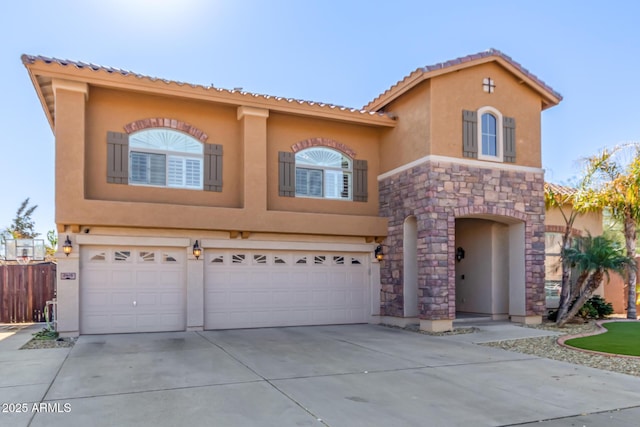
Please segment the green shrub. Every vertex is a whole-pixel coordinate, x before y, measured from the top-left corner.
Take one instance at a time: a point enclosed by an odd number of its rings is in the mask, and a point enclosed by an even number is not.
[[[579,316],[585,319],[590,319],[599,317],[598,316],[598,312],[596,308],[592,306],[592,305],[589,300],[579,309],[578,314]]]
[[[606,301],[605,299],[598,295],[595,295],[588,300],[587,304],[591,304],[597,313],[597,318],[603,318],[610,315],[614,312],[612,304]]]
[[[598,295],[593,295],[583,306],[578,313],[579,316],[585,319],[600,319],[610,315],[614,312],[612,304],[606,301],[605,299]],[[555,322],[557,320],[558,310],[554,310],[549,312],[547,317],[549,321]]]
[[[35,340],[55,340],[57,339],[59,335],[56,331],[52,329],[44,328],[44,329],[34,334],[33,335]]]

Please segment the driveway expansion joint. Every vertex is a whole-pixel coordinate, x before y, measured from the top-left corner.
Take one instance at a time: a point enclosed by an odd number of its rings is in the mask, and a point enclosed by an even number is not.
[[[303,405],[298,401],[278,387],[270,380],[260,374],[255,370],[246,364],[241,360],[232,354],[220,345],[212,341],[208,338],[203,336],[203,338],[218,348],[230,357],[242,365],[257,376],[261,378],[266,383],[271,387],[284,396],[304,411],[311,416],[317,421],[328,427],[330,426],[324,422],[324,421],[315,414],[308,408]],[[201,336],[199,332],[195,332]]]
[[[590,416],[615,412],[640,408],[640,405],[635,405],[633,406],[603,410],[590,412],[572,414],[570,415],[559,417],[548,418],[536,420],[532,420],[513,424],[505,424],[495,427],[511,427],[524,426],[529,425],[533,423],[542,423],[561,420],[565,420],[574,418],[579,417]]]

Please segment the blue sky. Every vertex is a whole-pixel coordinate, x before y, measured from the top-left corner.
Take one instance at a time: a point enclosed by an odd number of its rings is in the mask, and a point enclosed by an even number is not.
[[[82,0],[58,1],[12,0],[4,2],[0,16],[0,58],[2,103],[0,153],[0,175],[4,184],[0,190],[0,228],[8,227],[21,201],[28,196],[38,207],[34,216],[37,230],[43,234],[54,227],[54,138],[19,55],[24,53],[90,62],[168,79],[227,88],[242,87],[247,91],[330,103],[359,108],[416,68],[493,48],[503,51],[563,95],[563,103],[542,113],[543,164],[547,180],[564,184],[580,173],[577,161],[609,145],[640,139],[640,37],[636,18],[640,15],[640,3],[627,1],[527,1],[459,1],[295,0]]]

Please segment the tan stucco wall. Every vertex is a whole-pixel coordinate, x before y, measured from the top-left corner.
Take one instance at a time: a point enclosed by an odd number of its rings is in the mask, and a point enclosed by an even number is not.
[[[85,93],[58,89],[56,126],[57,146],[57,222],[59,231],[97,226],[243,231],[248,232],[362,236],[386,236],[386,220],[377,216],[377,128],[363,125],[347,125],[334,121],[305,119],[287,115],[270,115],[269,110],[247,107],[233,107],[166,96],[154,96],[89,86],[85,111]],[[205,191],[110,184],[106,182],[106,131],[123,132],[125,125],[138,120],[155,117],[169,118],[185,122],[208,134],[207,143],[223,144],[223,189],[221,193]],[[357,158],[369,160],[369,202],[357,202],[278,197],[278,151],[291,151],[291,145],[303,139],[317,136],[335,139],[357,150]]]
[[[242,143],[239,123],[236,117],[236,108],[220,106],[208,103],[157,96],[151,96],[91,87],[87,108],[86,153],[86,198],[96,200],[130,201],[156,203],[185,204],[199,206],[242,207],[241,188],[242,169],[241,158]],[[157,117],[176,119],[190,124],[208,134],[207,143],[222,144],[224,152],[223,179],[223,189],[222,193],[193,190],[110,184],[106,182],[106,131],[124,132],[125,125],[138,120]]]
[[[486,63],[454,73],[449,73],[433,78],[431,82],[431,154],[452,157],[462,158],[462,110],[476,110],[485,106],[490,106],[498,110],[505,117],[513,117],[516,121],[516,165],[535,167],[541,167],[540,127],[541,97],[529,87],[519,84],[515,76],[496,63]],[[490,94],[483,91],[483,78],[491,77],[496,84],[495,92]]]
[[[379,131],[373,127],[357,126],[325,120],[314,120],[302,117],[288,116],[280,114],[271,114],[268,120],[267,141],[268,209],[278,211],[314,212],[353,215],[378,215],[378,198],[377,177],[379,169],[378,156],[378,149]],[[343,200],[335,200],[295,197],[279,197],[278,192],[278,151],[292,152],[292,145],[311,138],[323,138],[336,141],[347,146],[356,152],[354,159],[363,159],[368,161],[368,202],[355,202]]]
[[[493,107],[505,117],[516,118],[516,165],[541,168],[541,120],[540,115],[542,108],[540,95],[531,88],[519,82],[514,75],[496,63],[486,63],[451,73],[439,75],[419,84],[386,106],[384,110],[398,116],[397,125],[393,128],[383,130],[380,147],[381,171],[383,173],[428,155],[443,156],[464,159],[462,152],[462,110],[475,111],[482,107]],[[492,78],[496,86],[494,93],[489,94],[483,91],[482,81],[487,77]]]
[[[602,212],[588,212],[579,215],[575,220],[572,228],[581,232],[587,232],[595,236],[603,234]],[[561,227],[564,229],[566,223],[559,208],[555,208],[546,209],[545,222],[545,226],[552,226]],[[564,207],[563,210],[568,218],[572,210],[568,207]]]
[[[380,160],[381,174],[429,154],[431,142],[429,128],[431,118],[430,113],[431,103],[430,80],[418,85],[408,92],[385,107],[384,110],[392,113],[398,117],[396,127],[389,129],[384,129],[381,134],[380,153]]]

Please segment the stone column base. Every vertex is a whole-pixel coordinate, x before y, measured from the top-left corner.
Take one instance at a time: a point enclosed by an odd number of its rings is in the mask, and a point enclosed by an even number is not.
[[[512,315],[511,317],[510,315],[511,322],[517,323],[521,323],[527,325],[537,325],[542,323],[542,316],[538,315],[530,316],[520,316]]]
[[[379,316],[377,322],[378,324],[389,325],[403,328],[409,325],[417,325],[421,321],[416,317],[403,317],[383,316]]]
[[[453,330],[453,321],[448,319],[442,320],[432,320],[420,319],[420,330],[430,332],[444,332]]]

